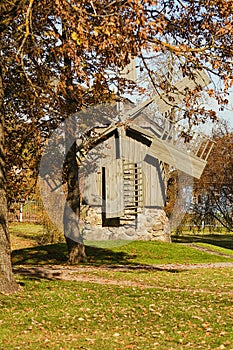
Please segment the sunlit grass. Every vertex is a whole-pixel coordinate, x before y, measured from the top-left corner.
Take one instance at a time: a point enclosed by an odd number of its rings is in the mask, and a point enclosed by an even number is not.
[[[134,241],[132,242],[127,242],[123,245],[122,243],[118,246],[102,248],[98,246],[98,242],[96,242],[95,246],[86,246],[87,260],[86,264],[99,266],[100,265],[141,265],[164,264],[189,264],[233,261],[233,257],[229,258],[223,256],[213,255],[206,252],[200,251],[194,248],[174,243]],[[57,244],[33,247],[25,249],[15,250],[12,254],[13,264],[64,264],[67,259],[67,249],[66,245],[61,243],[62,244]]]
[[[220,271],[198,271],[196,275],[193,270],[177,274],[162,272],[145,273],[131,272],[127,278],[132,280],[141,279],[144,283],[144,287],[127,287],[119,285],[106,285],[83,282],[74,282],[35,280],[20,278],[23,288],[22,292],[13,296],[0,296],[0,340],[0,348],[5,349],[89,349],[93,350],[142,349],[232,349],[233,340],[232,323],[233,312],[232,297],[232,286],[228,280],[233,278],[233,272],[228,269]],[[215,286],[209,285],[206,277],[210,278],[211,274]],[[123,275],[118,272],[116,276],[120,282]],[[150,287],[145,286],[151,278],[151,283]],[[198,286],[194,280],[199,280]]]
[[[229,248],[220,247],[213,244],[204,243],[200,242],[197,242],[196,245],[198,246],[212,250],[215,252],[218,252],[223,254],[232,255],[233,257],[233,250]]]
[[[70,350],[74,349],[99,350],[143,349],[154,350],[186,349],[232,350],[233,338],[233,268],[208,268],[189,270],[185,268],[186,264],[225,262],[233,261],[232,259],[197,250],[186,245],[193,242],[207,248],[213,247],[213,241],[184,240],[180,243],[146,242],[137,241],[129,242],[123,241],[87,242],[86,250],[88,255],[88,263],[76,267],[76,271],[69,277],[77,281],[48,280],[37,277],[28,278],[17,275],[18,282],[22,285],[22,291],[16,295],[8,296],[0,295],[0,349],[8,350],[17,349],[33,349]],[[62,264],[65,269],[67,256],[66,244],[52,244],[50,245],[39,245],[13,251],[13,262],[15,270],[19,264],[26,268],[31,265],[51,265]],[[40,236],[39,226],[34,226],[35,232],[30,224],[11,227],[12,237],[36,239]],[[214,239],[216,252],[232,251],[227,239],[221,241],[217,235]],[[152,264],[172,264],[176,266],[184,264],[183,270],[175,269],[171,270],[149,269]]]

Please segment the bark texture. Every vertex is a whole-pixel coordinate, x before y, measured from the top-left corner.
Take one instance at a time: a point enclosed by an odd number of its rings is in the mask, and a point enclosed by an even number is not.
[[[7,221],[7,204],[5,188],[4,159],[4,99],[4,93],[2,81],[2,76],[1,65],[0,68],[0,293],[11,293],[15,292],[19,289],[19,285],[16,282],[12,273],[11,256],[10,240]]]
[[[79,226],[80,204],[80,197],[78,175],[78,168],[76,160],[76,143],[74,143],[70,149],[67,155],[66,162],[66,169],[67,189],[68,187],[67,199],[64,211],[64,231],[68,249],[69,257],[68,263],[73,264],[78,263],[86,260],[85,248],[83,242]]]

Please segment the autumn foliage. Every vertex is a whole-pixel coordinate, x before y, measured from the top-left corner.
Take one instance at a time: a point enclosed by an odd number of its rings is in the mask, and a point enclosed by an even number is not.
[[[208,163],[200,180],[195,182],[195,188],[194,188],[197,199],[197,203],[194,208],[194,212],[201,214],[203,219],[210,217],[214,220],[216,220],[229,230],[233,231],[233,183],[232,179],[233,169],[233,136],[232,131],[224,135],[215,135],[215,146],[208,160]]]
[[[14,167],[18,170],[25,168],[30,173],[39,162],[40,150],[52,130],[63,120],[71,114],[96,103],[102,103],[112,99],[116,86],[119,92],[126,91],[126,87],[132,89],[134,84],[128,82],[117,74],[136,56],[138,60],[138,70],[143,70],[149,75],[155,93],[176,91],[175,82],[161,83],[161,78],[157,81],[153,73],[155,69],[149,63],[152,58],[156,58],[158,54],[171,55],[175,58],[177,69],[185,76],[193,77],[193,69],[204,70],[220,78],[222,83],[221,89],[210,89],[206,92],[224,106],[227,102],[227,90],[232,84],[232,36],[233,32],[232,21],[233,5],[231,0],[184,1],[162,0],[158,1],[148,0],[68,0],[13,0],[0,2],[0,45],[1,49],[0,66],[0,110],[1,130],[5,120],[6,128],[7,150],[6,159],[8,180],[7,185],[14,177]],[[208,118],[216,120],[216,114],[199,106],[198,101],[201,89],[198,85],[194,91],[186,90],[183,101],[184,105],[183,117],[195,124]],[[4,155],[2,152],[0,162],[0,174],[5,174]],[[5,181],[1,181],[1,190],[5,192]],[[0,134],[0,144],[4,143],[3,133]]]

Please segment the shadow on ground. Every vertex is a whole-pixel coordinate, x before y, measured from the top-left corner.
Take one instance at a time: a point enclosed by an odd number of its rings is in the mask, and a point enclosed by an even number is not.
[[[44,265],[53,264],[53,265],[66,263],[68,256],[67,251],[67,247],[65,243],[58,244],[53,244],[17,250],[12,251],[12,261],[13,265]],[[127,264],[128,265],[130,264],[135,265],[129,260],[133,257],[127,253],[121,252],[114,252],[108,249],[90,246],[86,246],[87,262],[85,265],[91,264],[92,265],[97,266],[105,264],[110,265],[119,264],[123,265]]]
[[[195,243],[205,243],[224,248],[233,250],[233,235],[231,234],[224,235],[222,234],[210,234],[206,235],[202,234],[204,235],[181,235],[173,236],[171,240],[175,243],[190,243],[188,244]]]

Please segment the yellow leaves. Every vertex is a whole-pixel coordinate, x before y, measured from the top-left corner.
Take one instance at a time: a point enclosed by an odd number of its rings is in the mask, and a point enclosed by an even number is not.
[[[71,34],[71,38],[75,41],[77,45],[81,45],[82,43],[82,41],[76,32],[72,32]]]
[[[210,97],[214,95],[215,91],[212,89],[208,89],[207,92]]]
[[[107,28],[105,32],[106,35],[109,36],[111,35],[111,33],[109,29]]]
[[[76,32],[72,32],[71,35],[71,37],[75,42],[78,38],[78,36]]]
[[[46,37],[56,37],[57,36],[54,31],[50,30],[51,31],[45,31],[44,34]]]
[[[75,11],[79,11],[80,9],[81,8],[75,5],[72,6],[72,7]]]
[[[99,36],[100,35],[107,35],[109,37],[111,36],[114,30],[114,26],[113,28],[112,23],[108,23],[107,27],[106,24],[102,25],[103,26],[98,26],[94,27],[94,31],[93,32],[95,37]]]
[[[99,34],[99,27],[95,27],[94,30],[94,36],[96,36],[96,38]]]

